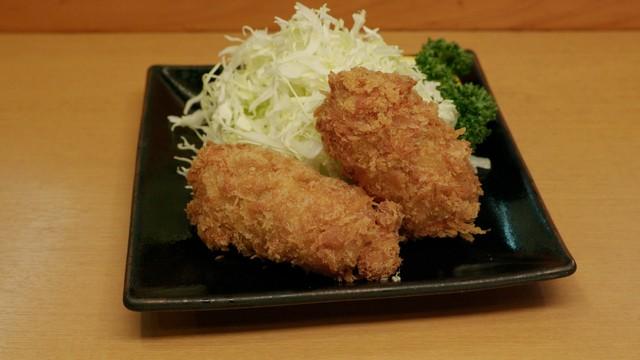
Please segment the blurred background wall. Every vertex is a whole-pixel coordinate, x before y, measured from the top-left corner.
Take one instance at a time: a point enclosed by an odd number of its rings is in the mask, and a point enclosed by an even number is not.
[[[244,25],[260,28],[273,27],[273,15],[288,18],[293,12],[294,1],[288,0],[265,1],[257,0],[240,1],[236,0],[217,1],[209,0],[35,0],[18,1],[0,0],[0,32],[125,32],[186,31],[237,31]],[[640,29],[640,0],[568,0],[564,1],[544,0],[427,0],[421,1],[409,0],[387,1],[365,0],[343,1],[303,1],[305,5],[316,7],[327,2],[334,16],[348,19],[353,12],[360,9],[367,9],[369,26],[392,30],[433,29],[462,30],[484,29],[489,30],[600,30]]]

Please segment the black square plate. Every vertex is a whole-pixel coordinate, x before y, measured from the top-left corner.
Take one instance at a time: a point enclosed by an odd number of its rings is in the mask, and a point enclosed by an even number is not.
[[[485,194],[481,199],[481,210],[476,224],[491,231],[470,243],[460,239],[429,239],[404,243],[402,249],[401,282],[339,284],[330,279],[286,265],[244,258],[235,253],[212,253],[204,246],[187,220],[184,209],[190,195],[184,187],[185,179],[176,173],[176,146],[180,136],[194,136],[188,131],[171,132],[167,116],[181,113],[186,100],[200,91],[202,76],[211,66],[154,66],[149,69],[138,148],[123,304],[131,310],[186,310],[240,308],[461,292],[501,287],[567,276],[575,272],[576,264],[564,245],[548,214],[501,115],[493,125],[493,134],[477,150],[478,155],[490,157],[493,169],[480,175]],[[467,80],[489,87],[476,59],[473,74]]]

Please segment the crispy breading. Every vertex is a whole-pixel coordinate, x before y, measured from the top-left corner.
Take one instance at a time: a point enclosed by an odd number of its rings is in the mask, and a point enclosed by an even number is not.
[[[193,197],[186,210],[191,223],[197,226],[198,234],[209,248],[225,250],[232,246],[245,256],[255,256],[277,262],[289,262],[306,269],[349,282],[359,278],[370,280],[384,280],[395,273],[400,264],[398,230],[402,220],[398,205],[389,201],[375,203],[362,189],[334,178],[325,177],[296,159],[256,146],[247,144],[223,145],[209,143],[199,151],[187,176],[188,182],[193,187]]]
[[[341,163],[344,173],[371,195],[379,199],[391,200],[401,205],[405,217],[403,227],[414,236],[449,237],[460,235],[468,239],[483,231],[473,224],[479,210],[479,197],[482,193],[480,183],[469,161],[471,150],[468,142],[457,139],[462,134],[438,119],[436,104],[425,102],[413,89],[416,82],[407,76],[372,71],[362,68],[355,68],[351,70],[329,75],[330,92],[324,102],[316,111],[316,125],[329,154]]]

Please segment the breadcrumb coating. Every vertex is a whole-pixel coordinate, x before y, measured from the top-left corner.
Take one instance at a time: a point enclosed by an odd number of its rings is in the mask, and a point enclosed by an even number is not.
[[[456,131],[438,118],[436,105],[425,102],[413,89],[416,81],[406,76],[372,71],[359,67],[351,70],[329,75],[330,92],[324,102],[316,111],[316,126],[330,155],[341,163],[344,173],[377,199],[391,200],[401,205],[405,216],[403,226],[408,233],[417,237],[453,237],[459,235],[470,240],[476,235],[484,232],[473,224],[480,208],[479,197],[482,193],[480,183],[469,160],[471,151],[469,143],[458,138],[464,130]]]
[[[220,145],[208,143],[198,154],[187,176],[188,182],[193,187],[193,197],[186,210],[191,223],[197,226],[198,235],[210,249],[226,250],[233,246],[246,257],[255,256],[277,262],[289,262],[306,269],[349,282],[362,278],[368,280],[385,280],[395,273],[400,264],[398,230],[403,219],[398,205],[389,201],[377,203],[360,188],[333,178],[325,177],[296,159],[257,146],[245,144],[230,144]]]

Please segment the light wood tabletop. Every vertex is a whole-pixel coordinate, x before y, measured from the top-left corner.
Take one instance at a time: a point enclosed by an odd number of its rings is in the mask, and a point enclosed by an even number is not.
[[[0,358],[125,358],[244,358],[311,359],[329,358],[542,359],[640,359],[640,187],[640,31],[619,32],[428,32],[384,33],[386,40],[414,54],[427,37],[443,36],[477,52],[502,111],[554,221],[579,266],[572,277],[522,287],[455,295],[225,312],[137,313],[124,309],[122,295],[137,137],[147,68],[153,64],[214,64],[217,52],[227,44],[221,34],[0,34],[0,147],[1,151],[0,206]]]

